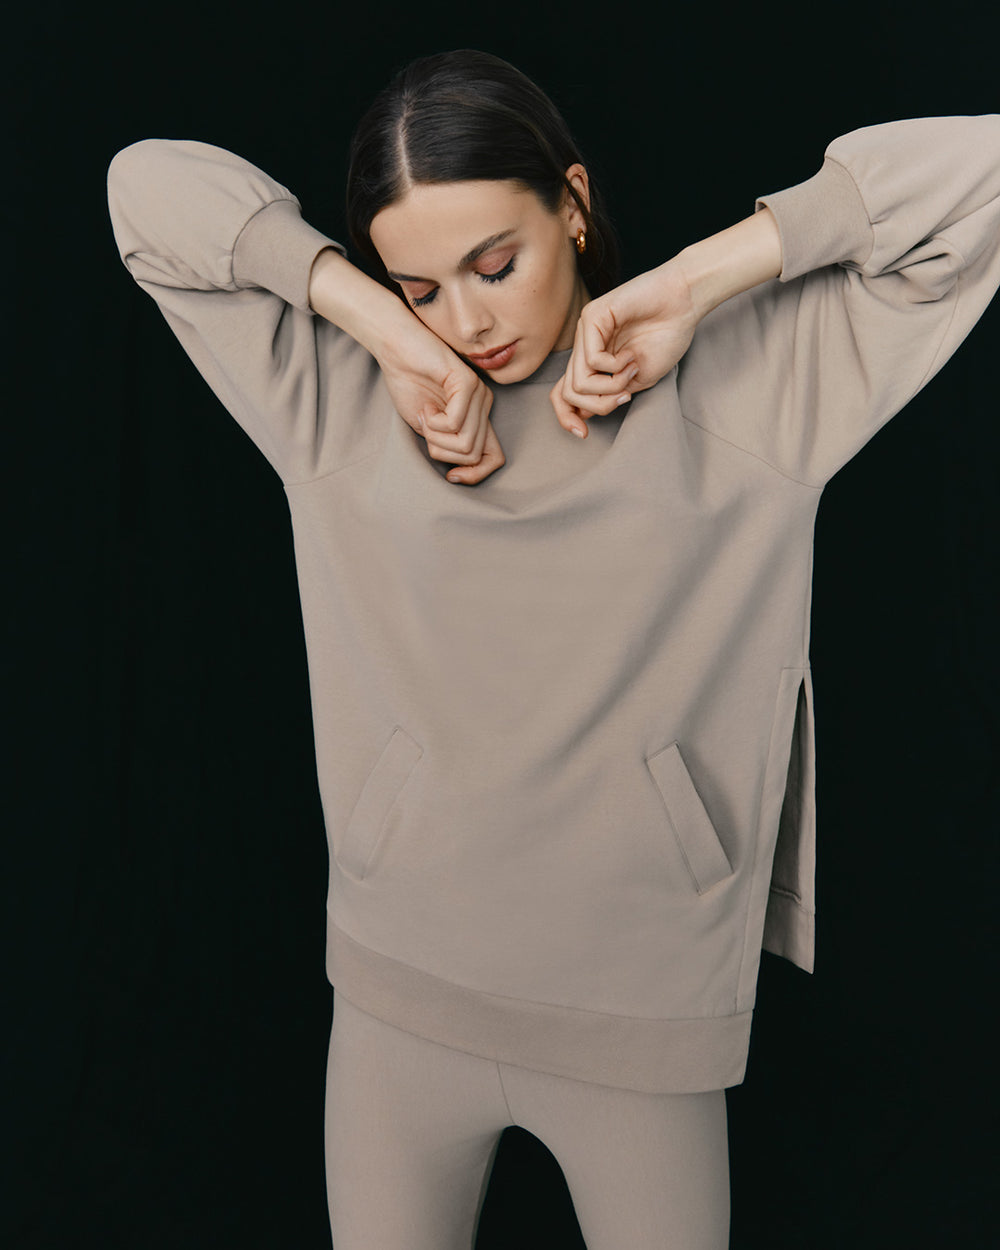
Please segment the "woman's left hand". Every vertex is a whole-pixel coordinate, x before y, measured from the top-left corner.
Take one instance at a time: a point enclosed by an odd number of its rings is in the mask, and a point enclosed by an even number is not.
[[[633,393],[653,386],[677,364],[692,341],[699,319],[684,269],[676,257],[585,304],[576,327],[574,346],[564,374],[549,394],[561,426],[587,436],[586,418],[608,414],[630,399]]]

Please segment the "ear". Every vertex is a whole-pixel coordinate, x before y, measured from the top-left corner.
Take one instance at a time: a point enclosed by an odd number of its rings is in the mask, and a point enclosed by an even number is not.
[[[573,187],[589,211],[590,207],[590,193],[588,173],[581,163],[574,163],[565,172],[566,179]],[[574,197],[567,191],[565,195],[565,205],[568,215],[568,224],[574,236],[579,228],[586,228],[586,222]]]

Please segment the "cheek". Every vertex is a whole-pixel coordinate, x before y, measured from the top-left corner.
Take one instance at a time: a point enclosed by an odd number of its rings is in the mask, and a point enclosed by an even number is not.
[[[561,259],[558,255],[549,254],[533,273],[525,288],[525,303],[535,319],[543,322],[559,318],[567,293],[572,287],[572,279],[568,280]]]
[[[537,282],[533,284],[534,311],[540,321],[561,325],[566,315],[567,308],[573,297],[575,289],[575,264],[570,268],[561,252],[556,251],[547,257],[546,265]]]
[[[439,297],[429,305],[423,307],[411,308],[421,322],[443,342],[457,351],[462,349],[462,337],[454,322],[451,311],[447,304]]]

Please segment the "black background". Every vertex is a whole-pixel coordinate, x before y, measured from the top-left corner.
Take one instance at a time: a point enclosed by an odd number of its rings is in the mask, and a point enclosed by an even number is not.
[[[619,7],[346,7],[289,1],[273,7],[33,5],[6,22],[7,178],[4,190],[8,606],[4,701],[10,712],[3,850],[4,1146],[1,1240],[13,1250],[329,1247],[323,1168],[323,1088],[332,993],[323,973],[326,847],[314,773],[305,661],[287,507],[279,480],[214,397],[118,258],[106,214],[105,171],[116,150],[142,137],[196,138],[235,150],[296,192],[311,223],[339,238],[348,136],[371,96],[403,62],[428,52],[473,45],[506,57],[538,81],[564,111],[610,201],[630,276],[752,213],[755,197],[810,177],[830,140],[856,127],[909,116],[998,112],[997,23],[986,4],[795,7],[658,6],[654,16]],[[826,488],[817,525],[812,656],[817,710],[819,833],[817,966],[811,977],[765,954],[746,1082],[729,1093],[735,1249],[991,1243],[994,966],[988,951],[994,902],[998,739],[994,615],[999,430],[995,381],[1000,305],[995,299],[952,361]],[[582,1246],[558,1165],[535,1138],[507,1131],[484,1210],[479,1248]]]

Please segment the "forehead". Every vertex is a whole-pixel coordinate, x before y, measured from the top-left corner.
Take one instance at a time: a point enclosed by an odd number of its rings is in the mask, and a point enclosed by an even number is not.
[[[485,239],[506,230],[527,228],[545,210],[535,193],[510,180],[498,181],[466,181],[435,184],[416,184],[399,200],[383,209],[373,218],[370,229],[372,241],[388,269],[399,272],[428,273],[433,269],[454,268],[465,254]]]

